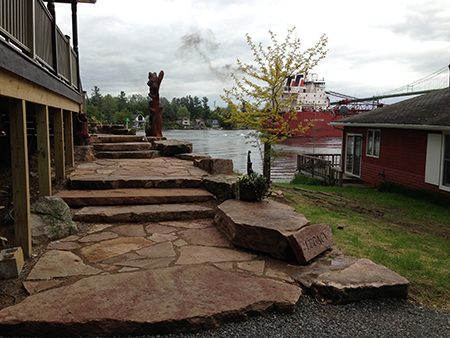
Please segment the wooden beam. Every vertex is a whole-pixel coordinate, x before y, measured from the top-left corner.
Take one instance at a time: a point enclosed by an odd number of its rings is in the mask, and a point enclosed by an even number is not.
[[[37,139],[38,161],[39,187],[39,197],[48,196],[52,196],[51,169],[51,159],[49,129],[49,123],[48,106],[36,105],[36,119]]]
[[[40,86],[22,78],[19,76],[7,71],[0,67],[0,95],[12,98],[23,99],[29,102],[60,108],[73,111],[79,111],[82,101],[80,95],[80,102],[68,99],[68,98],[58,94],[44,87]],[[66,86],[61,84],[62,87]]]
[[[70,111],[64,110],[64,133],[65,149],[65,153],[66,165],[71,167],[74,166],[75,162],[74,157],[74,147],[73,124],[73,113]]]
[[[23,100],[9,100],[10,129],[11,137],[11,163],[13,186],[14,221],[16,245],[21,247],[26,258],[30,257],[32,251],[30,219],[30,204],[29,181],[29,170],[27,140],[26,113],[26,102]]]
[[[54,142],[55,154],[55,172],[57,181],[61,181],[65,179],[65,161],[64,138],[63,115],[63,110],[61,109],[51,107],[51,111],[53,115]]]

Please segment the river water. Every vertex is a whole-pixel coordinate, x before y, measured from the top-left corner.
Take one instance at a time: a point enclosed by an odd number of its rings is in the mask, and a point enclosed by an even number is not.
[[[174,139],[189,142],[193,144],[193,152],[209,154],[214,158],[219,158],[232,159],[235,171],[242,173],[246,173],[247,169],[247,154],[249,149],[251,152],[251,158],[253,170],[258,173],[262,173],[262,160],[259,149],[254,143],[254,138],[248,136],[252,132],[248,130],[163,130],[163,136],[169,139]],[[297,153],[322,154],[341,154],[341,138],[332,137],[320,138],[295,137],[286,140],[281,144],[275,145],[275,149],[282,155],[273,160],[271,175],[274,182],[289,182],[294,176],[296,169],[296,161]]]

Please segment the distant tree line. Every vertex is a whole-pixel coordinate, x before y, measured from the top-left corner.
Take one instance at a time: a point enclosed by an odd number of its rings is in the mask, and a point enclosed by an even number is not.
[[[122,90],[116,98],[109,94],[103,96],[99,87],[95,86],[91,91],[91,95],[87,95],[86,102],[86,107],[87,117],[96,120],[105,124],[125,124],[127,118],[131,121],[135,115],[141,114],[146,117],[149,116],[149,97],[138,94],[128,95]],[[200,119],[209,120],[217,119],[222,127],[227,128],[231,128],[231,123],[226,121],[230,115],[230,108],[215,107],[213,111],[209,106],[209,101],[207,97],[200,99],[196,96],[189,96],[179,98],[173,98],[170,102],[166,97],[161,97],[160,102],[164,107],[162,111],[163,127],[176,127],[176,122],[184,118],[188,118],[192,120]]]

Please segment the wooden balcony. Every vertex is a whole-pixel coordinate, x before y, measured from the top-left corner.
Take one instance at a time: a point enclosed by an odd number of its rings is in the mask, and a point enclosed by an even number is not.
[[[42,69],[53,75],[55,79],[67,85],[80,95],[81,89],[79,78],[78,56],[70,44],[70,38],[62,33],[56,24],[53,16],[41,0],[0,0],[0,40],[2,44],[2,49],[9,46],[9,50],[2,51],[7,58],[2,58],[2,67],[7,67],[15,73],[19,71],[17,64],[18,54],[21,54],[23,60],[29,61],[28,69],[34,66]],[[35,70],[28,79],[40,81],[34,74],[43,74]],[[14,58],[9,51],[17,53]],[[25,71],[16,75],[26,75]]]

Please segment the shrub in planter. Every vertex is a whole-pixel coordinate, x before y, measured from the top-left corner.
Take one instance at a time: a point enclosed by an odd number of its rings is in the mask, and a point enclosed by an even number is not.
[[[239,191],[240,199],[246,201],[261,201],[263,197],[267,195],[269,188],[269,180],[265,177],[254,172],[249,175],[246,174],[240,177],[237,182],[239,186]]]

